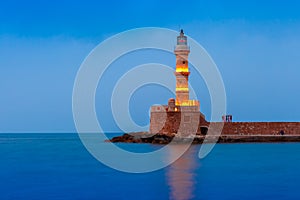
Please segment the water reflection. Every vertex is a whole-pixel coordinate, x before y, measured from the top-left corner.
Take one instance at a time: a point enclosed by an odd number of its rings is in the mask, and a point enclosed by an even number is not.
[[[196,182],[195,178],[195,170],[197,166],[195,161],[197,158],[197,151],[196,146],[192,146],[184,155],[167,168],[167,172],[166,175],[168,184],[170,187],[170,191],[169,195],[170,199],[178,200],[182,200],[191,199],[194,197],[194,191]],[[170,157],[174,156],[185,148],[184,145],[169,145],[169,149]]]

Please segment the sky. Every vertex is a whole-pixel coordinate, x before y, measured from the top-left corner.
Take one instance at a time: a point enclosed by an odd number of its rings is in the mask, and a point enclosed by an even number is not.
[[[186,34],[201,44],[210,55],[218,67],[223,79],[227,96],[227,114],[233,114],[233,121],[300,121],[300,94],[299,89],[300,59],[299,55],[300,43],[300,3],[296,1],[217,1],[167,1],[66,1],[11,1],[0,2],[0,132],[75,132],[72,111],[72,96],[73,86],[77,71],[89,52],[106,39],[120,32],[135,28],[146,27],[159,27],[177,30],[182,27]],[[150,85],[136,91],[130,100],[129,108],[133,119],[140,125],[147,125],[149,121],[149,107],[153,104],[165,104],[172,94],[161,87]],[[114,63],[109,75],[120,74],[143,62],[161,61],[175,68],[175,56],[166,53],[145,51],[130,54]],[[196,85],[202,111],[208,118],[210,115],[210,96],[201,77],[191,75],[191,84]],[[105,131],[120,131],[113,119],[110,110],[101,103],[96,103],[98,117]],[[107,91],[97,91],[96,102],[109,98],[114,79],[106,78]],[[128,62],[135,58],[137,62]]]

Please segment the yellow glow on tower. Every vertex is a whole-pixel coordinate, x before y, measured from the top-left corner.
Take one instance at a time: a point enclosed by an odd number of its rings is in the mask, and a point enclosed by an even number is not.
[[[176,56],[176,68],[175,72],[176,80],[176,100],[175,102],[176,106],[198,106],[199,108],[199,101],[195,100],[191,100],[189,99],[189,95],[188,78],[190,74],[188,66],[188,56],[190,52],[190,50],[187,44],[187,38],[184,34],[182,29],[180,33],[180,34],[177,38],[177,44],[175,49],[174,52]]]
[[[189,69],[186,67],[181,66],[177,66],[176,68],[176,72],[189,72]]]

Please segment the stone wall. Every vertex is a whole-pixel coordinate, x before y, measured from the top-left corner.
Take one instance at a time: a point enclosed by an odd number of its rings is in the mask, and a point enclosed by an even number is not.
[[[224,123],[224,126],[222,132],[223,135],[278,135],[280,131],[283,131],[285,135],[295,135],[300,134],[300,122],[227,122],[229,123]]]
[[[206,122],[203,114],[202,114],[198,111],[194,111],[196,110],[192,107],[180,108],[177,109],[181,111],[168,111],[168,107],[166,106],[152,106],[151,109],[150,124],[150,128],[149,132],[152,133],[159,133],[164,134],[175,133],[179,133],[183,135],[191,134],[196,133],[200,134],[200,126],[201,122]]]
[[[167,112],[153,112],[151,113],[150,122],[150,133],[161,133],[165,134],[174,133],[180,133],[184,135],[199,132],[199,124],[200,112],[180,112],[171,111]]]
[[[198,107],[178,107],[170,108],[170,106],[165,105],[161,106],[151,106],[150,127],[149,133],[159,133],[163,134],[176,133],[180,132],[184,134],[190,134],[195,132],[198,134],[206,134],[208,126],[212,133],[219,134],[220,129],[224,124],[222,131],[222,135],[279,135],[281,130],[286,135],[300,135],[300,122],[224,122],[226,123],[218,122],[207,122],[204,115],[198,111],[197,112]]]

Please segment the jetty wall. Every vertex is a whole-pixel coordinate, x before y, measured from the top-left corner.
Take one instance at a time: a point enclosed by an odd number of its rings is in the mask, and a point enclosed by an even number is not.
[[[300,135],[300,122],[223,122],[207,122],[204,115],[200,112],[190,111],[182,112],[166,111],[164,108],[158,109],[158,107],[154,107],[151,111],[150,122],[150,133],[160,133],[162,134],[177,133],[180,128],[182,133],[184,129],[186,133],[193,132],[197,129],[196,133],[204,135],[207,133],[208,128],[209,128],[218,135],[220,130],[223,124],[222,135],[279,135],[281,131],[285,135]],[[195,126],[199,128],[195,129]]]
[[[300,135],[300,122],[225,122],[222,130],[222,134],[225,135],[279,135],[282,130],[285,135]],[[213,122],[209,123],[213,125]],[[219,122],[215,122],[215,124],[217,123]]]

